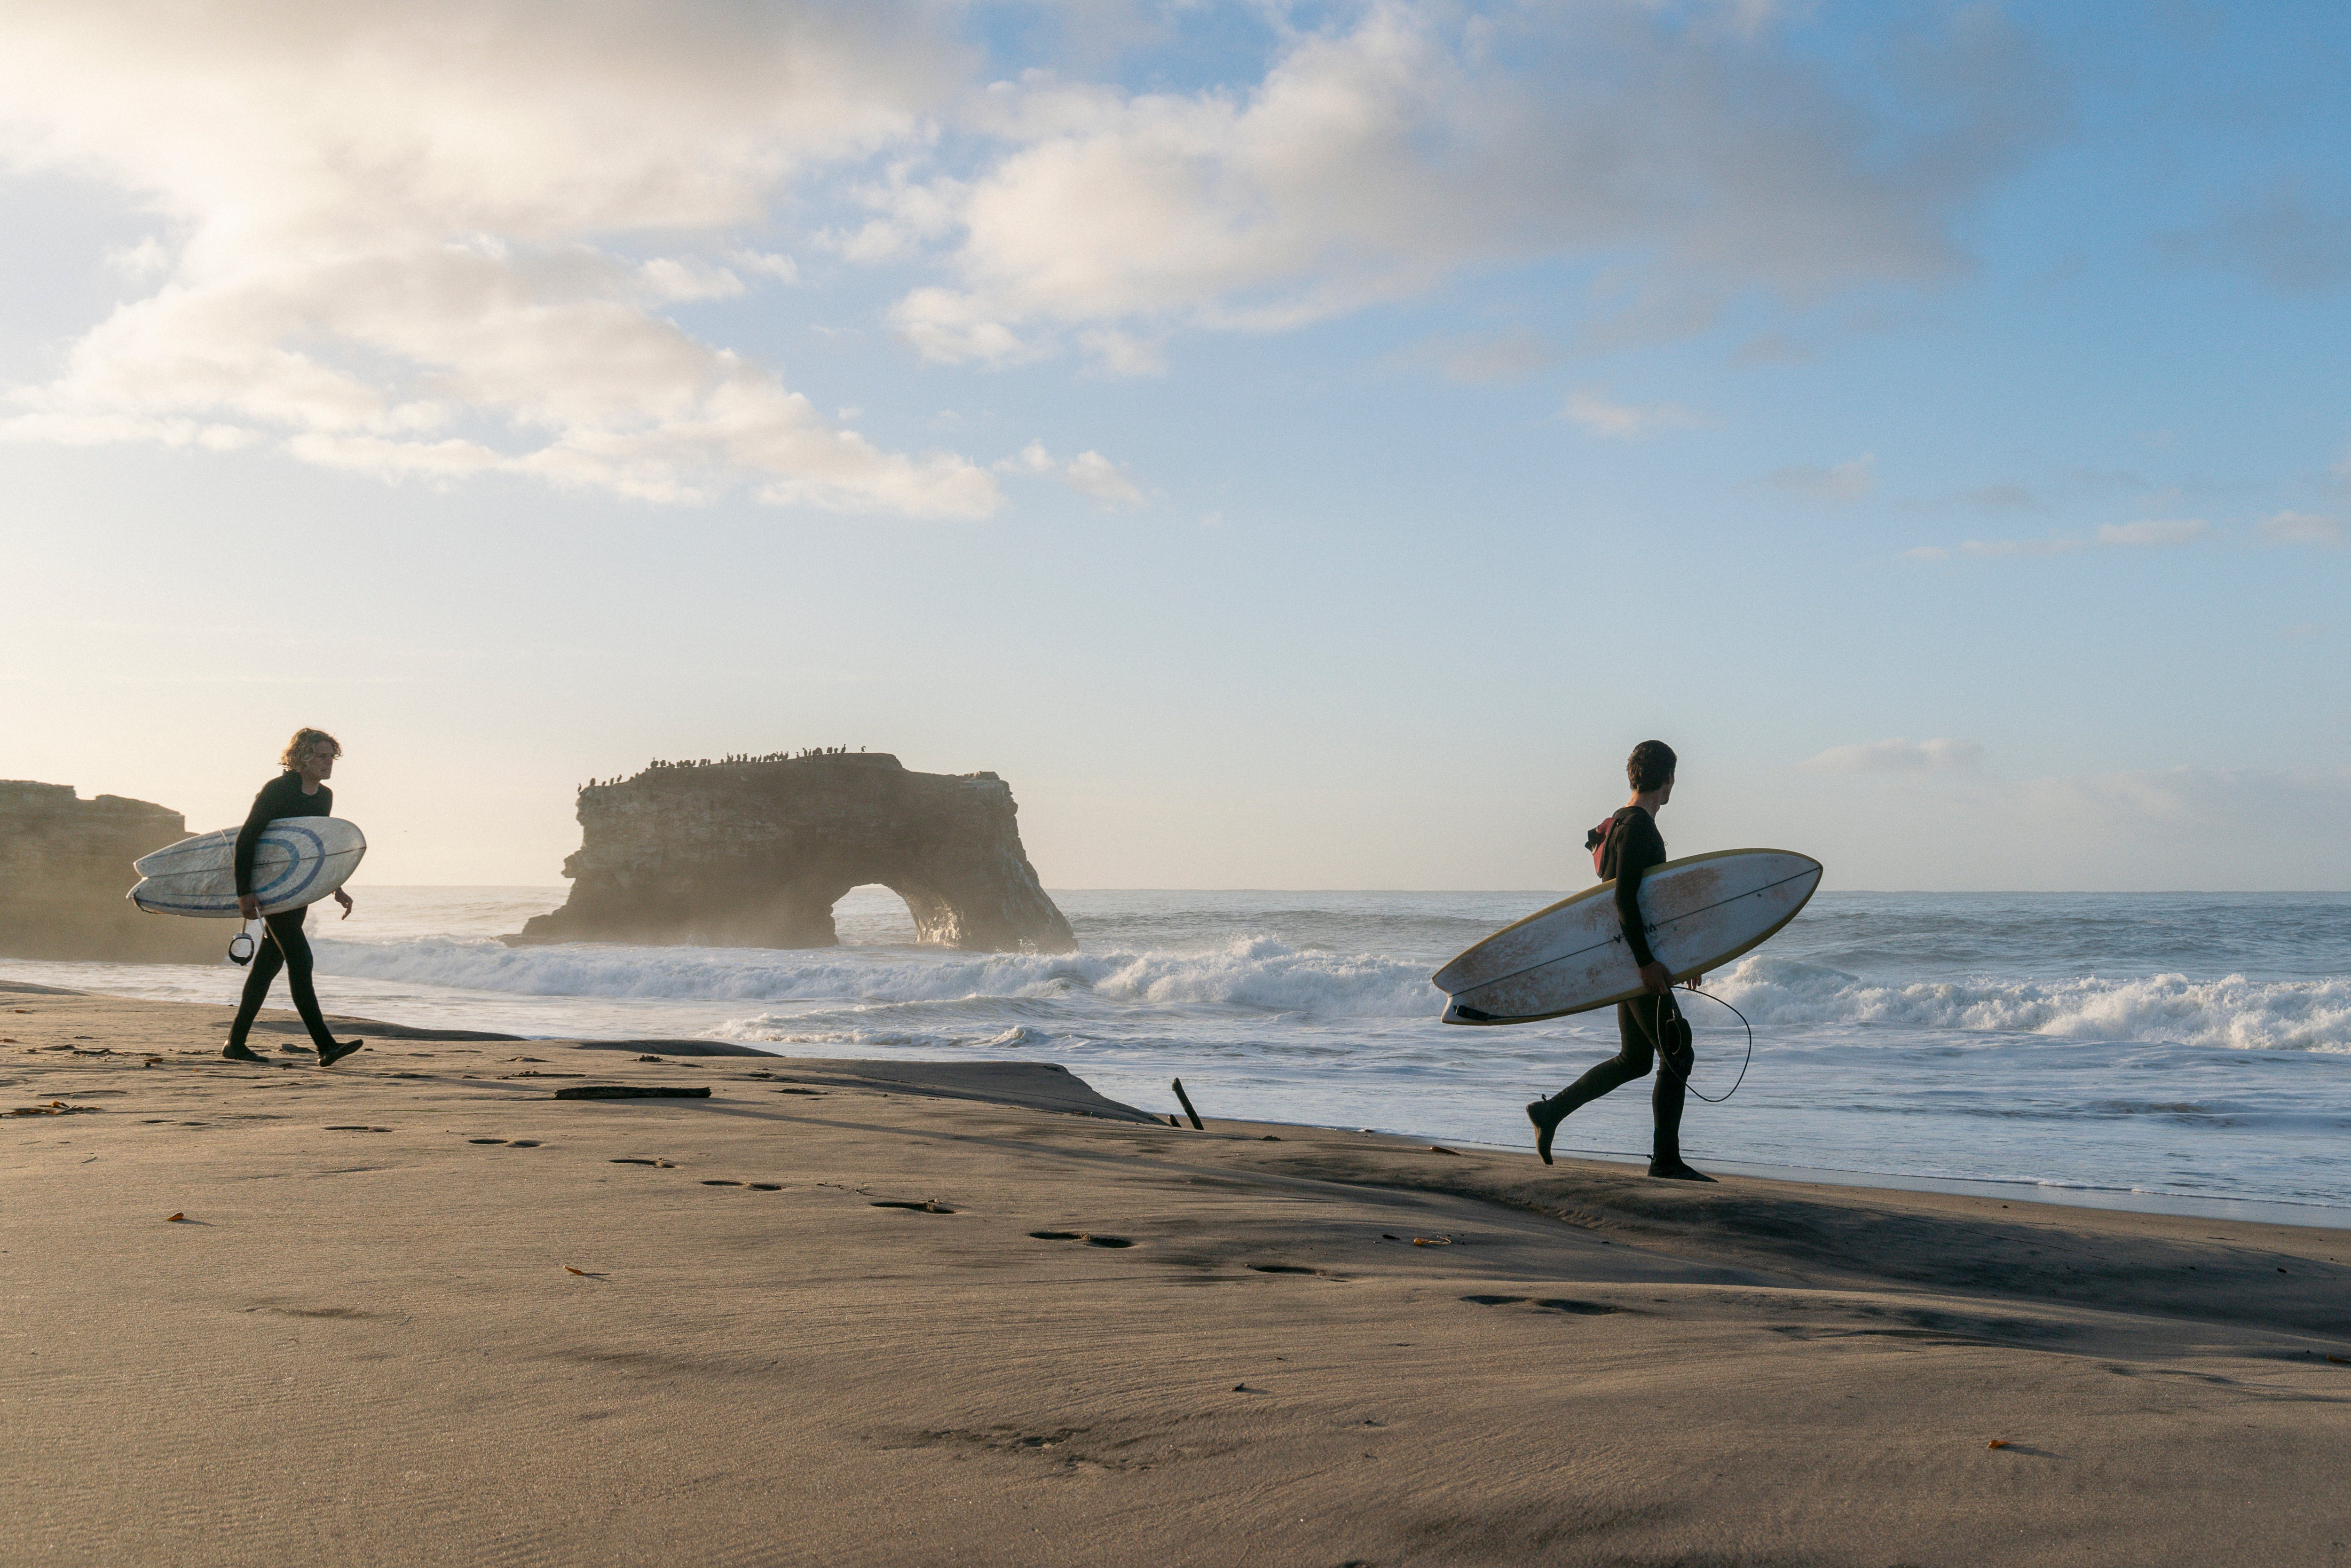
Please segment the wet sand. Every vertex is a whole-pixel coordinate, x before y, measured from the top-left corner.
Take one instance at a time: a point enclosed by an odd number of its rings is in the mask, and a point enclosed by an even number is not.
[[[370,1030],[371,1048],[329,1071],[279,1049],[299,1028],[257,1033],[267,1067],[220,1061],[223,1009],[0,988],[0,1281],[7,1563],[1620,1564],[2351,1563],[2341,1467],[2351,1431],[2351,1233],[1740,1177],[1691,1188],[1608,1166],[1436,1148],[1398,1138],[1229,1122],[1174,1130],[1040,1062],[858,1063]],[[710,1090],[708,1098],[557,1100],[557,1090],[596,1084]]]

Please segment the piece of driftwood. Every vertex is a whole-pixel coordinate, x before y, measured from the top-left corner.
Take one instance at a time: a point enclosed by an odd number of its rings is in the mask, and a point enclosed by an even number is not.
[[[553,1096],[558,1099],[597,1100],[636,1098],[708,1098],[712,1092],[707,1085],[695,1087],[604,1084],[584,1084],[558,1090]]]
[[[1188,1098],[1179,1078],[1173,1082],[1174,1091],[1194,1130],[1205,1130],[1203,1123]]]

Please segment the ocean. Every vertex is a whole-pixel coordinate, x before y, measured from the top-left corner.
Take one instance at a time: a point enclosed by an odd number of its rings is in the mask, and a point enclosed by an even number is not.
[[[1165,1114],[1178,1076],[1204,1115],[1379,1129],[1451,1143],[1530,1147],[1523,1103],[1561,1087],[1616,1048],[1614,1011],[1505,1029],[1446,1028],[1427,974],[1463,947],[1561,894],[1055,891],[1081,949],[1058,956],[960,954],[916,947],[904,905],[884,888],[857,889],[836,910],[843,946],[810,951],[572,945],[510,949],[495,939],[562,900],[563,887],[358,887],[356,918],[312,911],[321,997],[330,1011],[543,1038],[709,1037],[791,1054],[849,1057],[998,1057],[1059,1061],[1110,1096]],[[1699,1166],[2351,1226],[2351,894],[1980,894],[1822,893],[1792,925],[1706,986],[1753,1023],[1753,1061],[1729,1103],[1688,1106],[1684,1151]],[[157,998],[232,1004],[242,970],[0,960],[0,977]],[[1585,1107],[1561,1129],[1560,1151],[1614,1159],[1646,1158],[1646,1081]],[[1727,1007],[1685,998],[1698,1040],[1694,1088],[1719,1095],[1738,1077],[1748,1037]]]

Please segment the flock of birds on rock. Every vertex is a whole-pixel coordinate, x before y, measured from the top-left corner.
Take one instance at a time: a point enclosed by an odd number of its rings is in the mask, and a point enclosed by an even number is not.
[[[781,751],[760,755],[731,754],[717,759],[653,760],[638,775],[590,780],[583,788],[607,787],[628,782],[658,770],[687,769],[726,765],[768,763],[849,754],[846,747],[803,748],[796,752]],[[858,751],[862,754],[867,748],[860,746]]]

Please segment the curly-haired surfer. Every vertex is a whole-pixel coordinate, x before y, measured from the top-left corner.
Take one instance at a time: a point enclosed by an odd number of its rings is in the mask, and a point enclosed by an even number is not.
[[[1648,948],[1637,894],[1643,873],[1668,858],[1654,816],[1671,799],[1677,760],[1670,746],[1653,738],[1635,747],[1625,766],[1632,796],[1596,833],[1591,846],[1600,851],[1600,876],[1615,879],[1614,904],[1624,933],[1648,994],[1619,1004],[1620,1053],[1594,1066],[1565,1090],[1525,1107],[1537,1133],[1537,1152],[1548,1166],[1555,1131],[1568,1114],[1591,1101],[1650,1072],[1655,1056],[1666,1058],[1653,1090],[1654,1139],[1649,1176],[1671,1179],[1712,1181],[1682,1160],[1678,1135],[1692,1052],[1671,996],[1671,975]],[[1702,977],[1687,982],[1696,989]]]
[[[280,967],[285,969],[295,1004],[310,1035],[321,1066],[330,1065],[362,1048],[363,1040],[335,1041],[329,1030],[312,988],[312,955],[303,930],[307,905],[266,915],[266,936],[254,957],[223,1057],[251,1063],[265,1061],[246,1045],[249,1030]],[[288,818],[332,816],[332,792],[324,785],[342,747],[332,735],[307,727],[295,732],[280,759],[285,771],[259,790],[235,845],[235,877],[240,912],[246,921],[261,917],[259,901],[252,892],[256,854],[261,835],[272,821]],[[339,887],[332,894],[347,919],[354,907],[351,897]]]

